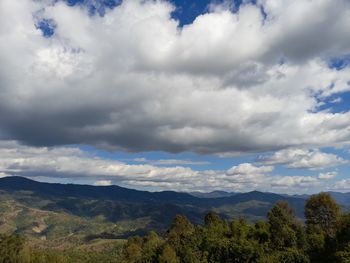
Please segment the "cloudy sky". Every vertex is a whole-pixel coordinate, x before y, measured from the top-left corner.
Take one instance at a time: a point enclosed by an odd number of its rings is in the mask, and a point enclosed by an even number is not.
[[[350,191],[350,2],[346,0],[303,0],[209,1],[174,0],[170,1],[135,0],[0,0],[0,176],[19,175],[42,181],[103,185],[116,184],[133,188],[151,190],[203,191],[222,190],[237,192],[256,190],[284,193],[312,193],[324,190]]]

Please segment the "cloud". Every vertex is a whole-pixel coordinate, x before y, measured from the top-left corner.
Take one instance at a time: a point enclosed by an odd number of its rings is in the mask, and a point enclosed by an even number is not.
[[[94,179],[104,177],[104,180],[114,180],[119,181],[136,179],[145,180],[150,179],[167,181],[168,180],[181,180],[185,178],[189,180],[199,173],[188,168],[179,166],[175,167],[158,167],[150,165],[131,165],[119,161],[99,158],[92,154],[73,147],[56,147],[52,148],[44,147],[33,147],[20,145],[13,141],[0,141],[0,172],[14,175],[35,176],[40,176],[68,178],[76,177],[77,178],[85,177]]]
[[[323,100],[349,90],[350,68],[346,67],[340,70],[329,68],[328,59],[350,53],[349,19],[350,4],[347,0],[300,1],[258,1],[258,5],[263,5],[267,17],[262,16],[260,6],[245,4],[235,14],[225,6],[197,17],[193,23],[179,29],[177,20],[171,19],[172,5],[164,1],[139,1],[127,0],[102,16],[87,16],[88,11],[78,6],[70,7],[61,2],[46,7],[45,1],[18,0],[2,0],[0,4],[0,80],[0,138],[15,140],[34,146],[49,146],[71,144],[85,144],[111,150],[138,151],[162,151],[175,152],[188,151],[209,154],[227,154],[270,151],[292,147],[310,146],[315,147],[345,145],[350,143],[350,112],[333,113],[329,111],[319,111],[318,107]],[[52,38],[44,38],[34,23],[43,18],[53,20],[56,26]]]
[[[96,156],[91,152],[87,152],[75,147],[35,147],[22,145],[14,141],[0,141],[0,172],[1,176],[19,175],[42,181],[57,182],[75,182],[98,185],[119,185],[139,189],[156,190],[201,191],[223,190],[233,192],[244,192],[256,190],[285,193],[312,193],[329,188],[329,182],[319,176],[290,176],[272,175],[273,166],[257,166],[247,163],[243,163],[226,170],[196,170],[181,166],[167,167],[145,164],[134,165],[116,160],[104,159]]]
[[[112,185],[112,181],[110,180],[100,180],[96,181],[94,185],[99,186],[108,186]]]
[[[137,158],[132,161],[143,163],[148,163],[154,165],[166,166],[183,165],[181,166],[188,165],[196,165],[194,166],[201,165],[209,165],[210,163],[211,162],[203,161],[196,161],[188,160],[170,159],[151,160],[144,158]]]
[[[309,150],[305,149],[300,149],[292,148],[278,151],[271,155],[260,156],[258,159],[259,162],[266,164],[275,165],[280,164],[286,166],[287,168],[306,169],[314,170],[315,169],[322,169],[328,167],[336,166],[348,163],[348,161],[334,154],[321,152],[320,150],[316,149]]]
[[[316,188],[321,185],[317,179],[317,178],[309,176],[286,176],[278,178],[272,182],[272,186],[285,188],[294,187],[304,187],[308,188],[309,187]]]
[[[262,166],[258,167],[253,165],[250,163],[243,163],[237,166],[234,166],[227,171],[227,174],[230,175],[237,175],[242,174],[240,175],[255,174],[263,174],[272,172],[274,168],[273,166]]]
[[[329,189],[335,191],[349,192],[350,190],[350,179],[345,179],[338,181]]]
[[[10,175],[3,172],[0,172],[0,178],[8,176],[10,176]]]
[[[335,178],[338,174],[338,172],[334,171],[333,172],[321,173],[319,174],[318,178],[321,179],[327,180]]]
[[[334,104],[341,103],[343,101],[341,97],[337,97],[333,99],[329,102]]]

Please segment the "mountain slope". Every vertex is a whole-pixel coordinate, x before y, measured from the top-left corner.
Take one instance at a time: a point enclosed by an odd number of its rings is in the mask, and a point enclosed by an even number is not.
[[[258,200],[263,201],[274,202],[281,200],[303,202],[302,198],[289,197],[271,193],[265,193],[256,191],[214,198],[199,198],[186,193],[182,193],[170,191],[152,192],[142,191],[115,186],[99,186],[68,184],[46,183],[39,182],[21,177],[14,176],[10,177],[0,178],[0,190],[4,190],[9,192],[22,191],[30,191],[38,196],[55,197],[61,197],[65,198],[69,197],[99,200],[110,200],[143,203],[168,203],[193,205],[205,207],[220,206],[218,205],[233,204],[253,200]]]
[[[346,209],[349,210],[350,204],[350,193],[331,192],[328,193],[341,205]]]
[[[203,216],[210,210],[217,212],[224,218],[230,219],[236,217],[243,217],[250,221],[264,219],[268,210],[279,200],[288,201],[295,209],[299,217],[303,216],[303,210],[305,199],[283,196],[275,194],[258,192],[257,191],[216,198],[199,198],[186,193],[179,193],[170,191],[156,192],[139,191],[116,186],[98,186],[67,184],[59,184],[43,183],[20,177],[6,177],[0,179],[0,201],[4,204],[0,208],[0,233],[20,233],[37,238],[55,239],[66,238],[68,234],[73,238],[78,237],[87,240],[98,238],[122,238],[136,234],[142,234],[152,229],[161,232],[168,228],[173,218],[178,214],[185,214],[193,223],[202,223]],[[17,206],[17,210],[11,209]],[[38,217],[44,220],[38,221]]]
[[[211,192],[191,192],[188,194],[192,194],[190,195],[201,198],[213,198],[228,197],[236,194],[234,193],[233,193],[222,191],[213,191]]]
[[[178,193],[170,191],[158,192],[154,193],[129,189],[113,185],[114,186],[98,186],[84,185],[68,184],[46,183],[39,182],[21,177],[14,176],[8,177],[0,178],[0,189],[8,191],[31,191],[36,194],[42,196],[71,197],[94,199],[101,199],[125,201],[148,202],[174,202],[178,203],[195,202],[200,202],[200,199],[194,199],[191,195],[184,193]]]

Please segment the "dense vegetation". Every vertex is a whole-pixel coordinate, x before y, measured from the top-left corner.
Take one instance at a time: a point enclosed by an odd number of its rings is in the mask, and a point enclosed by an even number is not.
[[[31,243],[18,235],[12,235],[8,236],[4,235],[0,235],[0,263],[95,263],[102,262],[116,263],[121,262],[121,258],[123,249],[123,244],[126,242],[109,242],[107,246],[100,245],[95,247],[87,247],[84,249],[80,248],[74,249],[59,250],[38,248],[33,248]]]
[[[213,211],[219,214],[221,218],[228,220],[235,218],[242,217],[252,222],[265,219],[267,213],[278,200],[285,200],[294,208],[298,217],[302,219],[305,202],[304,198],[267,193],[256,192],[230,194],[226,193],[225,197],[215,198],[199,198],[186,193],[170,192],[152,192],[140,191],[114,186],[99,187],[95,186],[70,184],[54,184],[38,182],[25,178],[12,176],[0,178],[0,234],[17,234],[38,242],[43,246],[51,248],[65,249],[98,239],[123,239],[136,235],[145,235],[153,229],[159,233],[166,231],[177,214],[185,215],[192,223],[201,224],[205,215],[209,211]]]
[[[166,263],[212,263],[229,262],[246,263],[250,262],[271,263],[350,263],[350,214],[342,213],[340,207],[329,194],[322,193],[312,196],[305,204],[305,223],[298,220],[289,204],[284,201],[279,202],[268,212],[266,221],[261,221],[251,224],[243,219],[237,219],[229,222],[220,218],[217,214],[210,212],[205,216],[204,224],[194,225],[183,215],[176,216],[169,230],[161,237],[153,231],[143,237],[136,236],[129,238],[122,248],[118,247],[108,253],[102,252],[89,253],[55,252],[34,250],[26,246],[22,238],[14,236],[1,236],[0,241],[0,262],[102,262],[145,263],[159,262]]]

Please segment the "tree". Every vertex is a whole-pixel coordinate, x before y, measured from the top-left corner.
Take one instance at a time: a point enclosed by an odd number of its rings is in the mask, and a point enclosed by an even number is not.
[[[340,246],[348,246],[346,245],[350,244],[350,213],[349,213],[342,216],[339,221],[339,225],[337,233],[337,239]]]
[[[192,224],[185,216],[181,215],[177,215],[174,220],[168,232],[167,239],[168,237],[168,242],[173,245],[173,247],[177,248],[182,246],[188,237],[189,239],[194,232],[194,230],[195,230],[193,225]]]
[[[350,263],[350,213],[343,215],[340,220],[339,227],[337,233],[337,240],[338,246],[337,250],[336,255],[337,262],[344,263]]]
[[[209,212],[205,217],[204,221],[205,223],[204,227],[205,226],[202,230],[203,233],[204,243],[208,244],[209,243],[217,243],[216,241],[220,239],[223,239],[230,229],[226,221],[221,220],[221,219],[217,214],[213,212]]]
[[[166,244],[163,249],[161,255],[159,257],[159,263],[178,263],[180,262],[176,254],[176,253],[172,247],[168,244]]]
[[[157,260],[158,256],[158,252],[163,242],[159,237],[156,232],[152,231],[144,238],[142,248],[142,256],[143,262],[154,262]]]
[[[254,239],[258,241],[260,245],[261,244],[266,244],[269,240],[270,239],[269,226],[266,222],[261,221],[257,221],[254,226],[253,233]]]
[[[174,220],[168,233],[167,237],[167,241],[174,250],[181,260],[181,262],[188,263],[195,263],[200,262],[201,254],[199,247],[199,242],[195,227],[185,216],[181,215],[177,215]]]
[[[205,216],[204,220],[205,226],[209,227],[215,225],[221,224],[222,222],[220,218],[216,213],[211,211],[212,212],[208,212]]]
[[[311,196],[307,201],[305,207],[305,214],[307,230],[308,248],[308,253],[312,262],[322,263],[323,262],[336,262],[335,255],[337,248],[337,242],[336,237],[337,229],[340,217],[340,207],[328,193],[321,193]]]
[[[348,245],[347,243],[347,247],[346,245],[342,250],[336,252],[335,259],[336,257],[337,262],[342,263],[350,263],[350,242]]]
[[[269,258],[268,262],[275,263],[309,263],[310,261],[307,255],[306,255],[301,251],[294,248],[290,248],[284,251],[280,251],[272,252],[272,253]]]
[[[282,201],[277,203],[276,203],[274,207],[268,212],[268,219],[269,229],[270,233],[271,247],[275,249],[281,249],[293,247],[296,247],[298,243],[297,237],[297,233],[298,223],[295,216],[294,212],[287,202]]]
[[[319,193],[321,194],[311,196],[307,202],[305,206],[305,213],[306,223],[308,227],[318,227],[328,236],[333,237],[336,233],[337,223],[340,216],[340,207],[331,196],[327,193]]]
[[[124,258],[125,258],[124,262],[127,263],[136,263],[141,262],[143,253],[142,247],[143,243],[143,241],[141,237],[133,237],[129,239],[126,245],[124,252]]]
[[[240,220],[233,220],[230,225],[230,233],[232,238],[239,240],[243,240],[247,239],[247,237],[251,230],[251,226],[247,223],[247,221],[243,219],[238,219]]]

